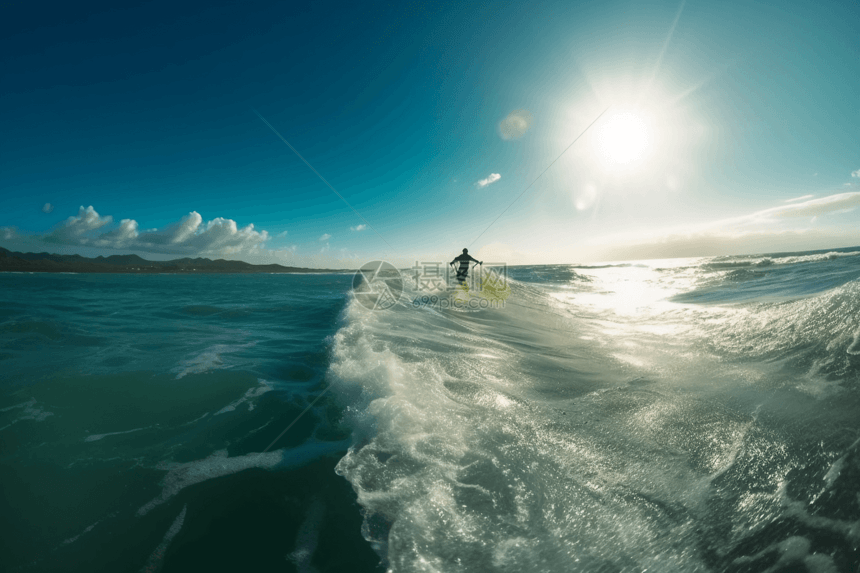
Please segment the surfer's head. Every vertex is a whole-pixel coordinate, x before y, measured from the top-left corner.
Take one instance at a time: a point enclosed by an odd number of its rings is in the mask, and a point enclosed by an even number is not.
[[[464,253],[462,254],[466,254],[468,253],[468,249],[466,248],[464,248],[462,252]]]

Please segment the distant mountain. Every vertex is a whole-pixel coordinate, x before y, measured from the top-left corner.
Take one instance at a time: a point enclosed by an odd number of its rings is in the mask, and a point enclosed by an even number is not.
[[[312,269],[282,266],[277,264],[255,265],[240,261],[231,261],[222,259],[212,260],[205,258],[185,258],[167,261],[150,261],[135,255],[113,255],[106,257],[89,258],[78,255],[61,255],[46,253],[28,253],[12,252],[0,246],[0,272],[65,272],[88,273],[277,273],[315,273],[338,272],[332,269]]]

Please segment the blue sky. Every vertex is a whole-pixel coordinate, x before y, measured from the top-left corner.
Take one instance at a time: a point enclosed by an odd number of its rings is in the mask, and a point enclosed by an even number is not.
[[[803,250],[860,245],[860,36],[856,31],[860,7],[856,2],[654,2],[428,3],[122,3],[14,3],[3,8],[0,78],[1,246],[14,250],[110,254],[135,252],[149,258],[209,256],[315,267],[352,267],[380,257],[405,266],[417,260],[449,260],[466,246],[481,259],[523,264]],[[256,116],[255,109],[364,217],[359,217]],[[561,152],[607,107],[601,119],[553,164]],[[547,170],[488,230],[488,225]]]

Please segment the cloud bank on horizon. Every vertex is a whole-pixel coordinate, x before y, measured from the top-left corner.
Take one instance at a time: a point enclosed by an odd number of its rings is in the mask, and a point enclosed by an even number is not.
[[[170,255],[204,256],[213,255],[242,255],[258,250],[271,238],[266,231],[257,231],[252,223],[240,229],[234,220],[218,217],[205,223],[199,213],[193,211],[176,222],[161,229],[140,230],[138,222],[132,219],[123,219],[115,227],[112,215],[102,216],[91,206],[85,208],[81,206],[76,216],[71,216],[47,233],[32,235],[22,235],[12,228],[4,227],[4,239],[33,245],[81,247],[120,251],[134,251]]]
[[[684,226],[647,233],[610,235],[596,239],[590,245],[602,259],[646,259],[737,254],[753,254],[792,250],[799,251],[854,246],[859,243],[856,230],[850,222],[837,220],[839,216],[852,212],[860,205],[860,192],[847,192],[807,200],[810,195],[797,198],[786,204],[757,211],[746,215],[714,221],[692,226]],[[827,226],[821,224],[825,217],[831,221]]]

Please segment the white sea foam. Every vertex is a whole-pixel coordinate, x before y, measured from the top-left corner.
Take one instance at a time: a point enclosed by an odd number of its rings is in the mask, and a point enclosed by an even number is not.
[[[148,426],[146,427],[140,428],[124,431],[108,433],[100,434],[94,434],[86,437],[84,441],[89,442],[97,441],[109,436],[119,435],[131,433],[151,428],[153,426]]]
[[[847,353],[851,355],[860,355],[860,329],[854,332],[851,342],[846,350]]]
[[[211,346],[205,350],[181,361],[171,372],[176,373],[176,378],[180,379],[190,374],[196,374],[214,370],[231,368],[233,365],[224,362],[224,355],[232,353],[244,348],[252,347],[256,343],[252,342],[247,344],[237,345],[232,345],[218,344]]]
[[[252,453],[240,456],[228,457],[226,450],[220,450],[203,459],[184,463],[167,462],[157,465],[156,469],[168,471],[162,482],[163,489],[161,494],[138,509],[137,515],[142,516],[173,497],[186,487],[214,478],[232,474],[251,468],[276,469],[285,469],[302,465],[313,459],[339,451],[346,447],[345,442],[323,442],[311,440],[295,448],[279,450],[262,453]]]
[[[232,402],[215,413],[216,416],[225,413],[234,411],[239,406],[244,403],[248,403],[248,410],[251,411],[255,408],[252,399],[260,396],[274,389],[264,379],[258,379],[258,386],[248,389],[242,397]]]
[[[29,408],[36,404],[35,398],[32,398],[26,402],[20,403],[15,405],[0,409],[0,412],[5,412],[20,408]]]
[[[299,573],[316,573],[317,569],[312,566],[311,561],[318,545],[324,518],[325,506],[320,499],[314,498],[310,504],[305,517],[299,528],[295,542],[296,549],[287,558],[294,563]]]
[[[46,411],[40,406],[35,398],[32,398],[26,402],[17,404],[0,410],[0,412],[6,412],[18,409],[22,409],[21,415],[8,424],[0,428],[0,431],[4,430],[19,422],[27,420],[32,420],[36,422],[41,422],[50,416],[54,416],[53,412]]]
[[[63,541],[61,545],[67,545],[73,543],[79,539],[83,535],[93,530],[101,521],[97,521],[83,530],[82,532],[74,536]]]
[[[175,536],[181,531],[187,511],[187,504],[185,504],[181,511],[165,534],[160,544],[153,552],[148,559],[147,564],[140,570],[145,573],[155,573],[161,569],[167,549]]]
[[[832,251],[824,253],[805,254],[778,256],[777,255],[736,257],[729,256],[725,257],[720,257],[710,260],[705,260],[707,264],[726,265],[748,265],[761,267],[773,264],[778,265],[785,265],[833,260],[845,257],[852,257],[860,255],[860,251]]]
[[[831,252],[808,255],[802,255],[773,258],[774,262],[778,264],[792,264],[810,262],[817,262],[821,261],[834,260],[845,257],[852,257],[860,255],[860,251],[844,252],[835,251]]]

